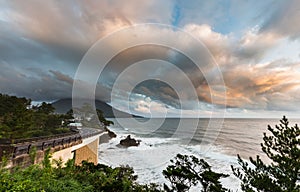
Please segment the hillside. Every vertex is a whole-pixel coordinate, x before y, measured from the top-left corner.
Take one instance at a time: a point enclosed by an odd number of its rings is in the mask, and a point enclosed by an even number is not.
[[[95,102],[96,108],[102,111],[103,111],[105,119],[106,118],[112,118],[116,117],[120,118],[124,118],[137,117],[134,115],[132,115],[128,113],[120,111],[114,108],[106,103],[102,101],[96,100]],[[68,99],[61,99],[56,101],[52,103],[52,106],[55,107],[55,112],[58,113],[65,113],[71,109],[72,107],[72,99],[70,98],[66,98]],[[113,111],[114,109],[115,113],[114,115]],[[81,102],[84,103],[84,101]]]

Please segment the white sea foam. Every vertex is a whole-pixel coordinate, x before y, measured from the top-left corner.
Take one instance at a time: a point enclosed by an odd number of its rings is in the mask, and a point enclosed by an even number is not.
[[[263,128],[271,123],[276,124],[278,120],[263,120],[259,119],[254,121],[253,119],[225,119],[222,130],[218,132],[219,130],[212,127],[206,130],[207,119],[200,120],[197,131],[193,136],[191,145],[184,145],[187,141],[184,133],[180,139],[174,138],[173,135],[176,130],[178,119],[166,119],[166,123],[158,130],[148,135],[143,135],[150,127],[139,127],[136,129],[134,124],[124,128],[115,121],[115,126],[110,128],[119,136],[106,143],[100,145],[99,154],[99,162],[113,166],[128,165],[134,168],[135,172],[138,176],[138,182],[145,183],[168,183],[161,172],[169,165],[169,160],[174,158],[178,153],[185,154],[191,154],[204,159],[211,165],[214,171],[229,174],[229,177],[222,179],[224,186],[234,191],[240,191],[240,182],[232,173],[230,165],[238,166],[236,154],[240,154],[242,158],[247,158],[250,156],[263,155],[260,149],[263,133],[267,130]],[[125,138],[129,134],[136,139],[141,140],[140,146],[136,147],[123,148],[118,146],[121,139]],[[185,127],[190,127],[189,120],[184,119]],[[191,191],[200,191],[198,186]],[[145,130],[145,131],[138,132],[133,130]],[[216,134],[218,138],[214,141]],[[190,129],[186,129],[187,133]],[[265,160],[264,156],[261,157]],[[186,135],[190,135],[188,132]],[[210,142],[212,140],[215,142]]]
[[[221,148],[213,145],[208,146],[194,145],[187,146],[178,144],[174,138],[142,138],[135,135],[131,134],[133,138],[142,140],[140,146],[125,148],[119,146],[119,141],[128,135],[119,133],[117,137],[112,139],[107,143],[101,144],[99,150],[99,162],[113,166],[128,165],[134,168],[135,173],[138,175],[138,182],[143,183],[161,183],[159,184],[167,183],[167,181],[162,174],[163,169],[169,164],[169,160],[175,157],[179,153],[183,154],[194,155],[200,158],[203,158],[208,161],[214,171],[230,174],[230,177],[223,179],[222,182],[226,187],[234,190],[235,191],[239,189],[239,180],[232,175],[230,165],[237,165],[236,157],[230,156],[223,153]],[[190,190],[193,191],[197,191],[197,187]],[[208,151],[205,153],[202,151]]]

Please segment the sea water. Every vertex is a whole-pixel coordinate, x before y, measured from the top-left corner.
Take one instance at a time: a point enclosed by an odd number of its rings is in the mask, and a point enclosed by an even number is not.
[[[108,127],[117,134],[117,137],[112,139],[107,143],[100,144],[99,151],[99,163],[106,164],[112,166],[128,165],[134,168],[135,174],[138,174],[138,182],[143,183],[160,183],[158,184],[168,183],[161,172],[170,164],[169,160],[175,157],[177,153],[191,155],[205,159],[212,167],[213,171],[229,174],[229,177],[222,179],[222,184],[226,187],[235,191],[240,191],[240,184],[238,179],[232,174],[231,165],[238,166],[236,154],[238,154],[244,159],[258,155],[266,162],[268,162],[267,158],[261,150],[260,143],[262,143],[263,133],[267,132],[267,125],[273,126],[280,122],[276,119],[183,119],[171,118],[167,119],[111,119],[115,125]],[[120,140],[125,138],[129,133],[133,139],[141,140],[140,146],[126,148],[119,145]],[[190,191],[198,191],[196,187]]]

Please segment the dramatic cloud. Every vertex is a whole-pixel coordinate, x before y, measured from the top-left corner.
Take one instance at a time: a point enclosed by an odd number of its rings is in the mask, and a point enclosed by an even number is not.
[[[66,77],[62,77],[62,74],[55,72],[51,72],[47,73],[42,70],[36,69],[27,68],[25,67],[21,69],[16,68],[9,64],[4,62],[5,63],[1,63],[0,79],[1,81],[0,88],[1,92],[22,96],[30,96],[34,100],[53,100],[57,98],[71,97],[72,88],[72,84],[66,81],[67,79]]]
[[[265,63],[260,62],[266,55],[269,52],[280,43],[281,37],[274,33],[268,32],[259,33],[258,30],[252,29],[248,31],[239,39],[235,39],[229,35],[224,35],[212,31],[211,27],[207,25],[188,25],[185,29],[204,42],[212,53],[223,72],[223,76],[227,90],[227,106],[232,107],[250,109],[279,110],[298,110],[293,104],[300,102],[299,97],[296,96],[300,89],[299,72],[299,63],[291,62],[283,59],[279,60],[269,61]],[[209,89],[203,86],[199,94],[204,101],[208,101],[211,93]]]
[[[158,68],[154,68],[159,62],[152,61],[152,65],[134,68],[123,80],[122,85],[125,90],[119,90],[118,101],[118,108],[124,108],[126,95],[131,94],[130,109],[138,114],[162,111],[166,108],[169,113],[176,116],[176,109],[183,108],[186,115],[205,114],[209,115],[212,108],[221,109],[228,106],[228,113],[235,114],[254,114],[255,111],[269,115],[270,111],[300,111],[296,108],[300,102],[300,56],[299,28],[300,8],[300,3],[296,0],[279,1],[269,0],[259,2],[254,0],[244,1],[233,0],[224,2],[218,1],[145,1],[132,0],[128,1],[105,0],[101,1],[45,1],[32,0],[28,1],[2,0],[0,4],[0,92],[10,94],[29,97],[37,101],[50,101],[62,98],[71,97],[74,74],[82,58],[88,49],[99,39],[119,29],[141,23],[160,23],[169,24],[180,28],[189,33],[206,45],[218,65],[207,64],[201,72],[183,55],[169,48],[145,46],[125,50],[111,60],[100,77],[96,92],[96,97],[107,102],[111,102],[111,91],[117,77],[132,64],[147,59],[159,59],[172,63],[189,77],[197,93],[201,105],[195,110],[195,102],[190,99],[192,94],[184,83],[184,79],[170,66]],[[146,81],[138,85],[132,93],[127,93],[126,88],[130,87],[135,78],[150,77],[162,77],[167,80],[176,82],[178,89],[157,80]],[[179,39],[175,30],[158,31],[181,43],[182,50],[186,51],[192,54],[200,54],[193,44]],[[217,79],[208,83],[208,78],[213,80],[219,69],[222,73],[225,84],[227,102],[223,100],[221,83]],[[90,83],[82,82],[81,88],[86,91]],[[154,31],[150,30],[143,35],[148,39]],[[120,37],[120,41],[114,46],[119,46],[127,39]],[[184,99],[179,99],[180,94]]]

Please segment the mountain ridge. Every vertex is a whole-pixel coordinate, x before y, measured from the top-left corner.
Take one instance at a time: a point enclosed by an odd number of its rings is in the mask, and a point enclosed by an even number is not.
[[[125,118],[140,117],[138,116],[121,111],[117,109],[116,109],[105,102],[99,100],[95,100],[95,104],[96,108],[102,111],[104,115],[105,118],[116,118],[114,117],[121,118]],[[72,99],[70,98],[63,98],[65,99],[60,99],[56,101],[52,102],[52,106],[55,108],[55,112],[60,114],[68,112],[71,108],[72,110]],[[84,101],[88,101],[83,99],[81,102],[82,104],[87,103]]]

